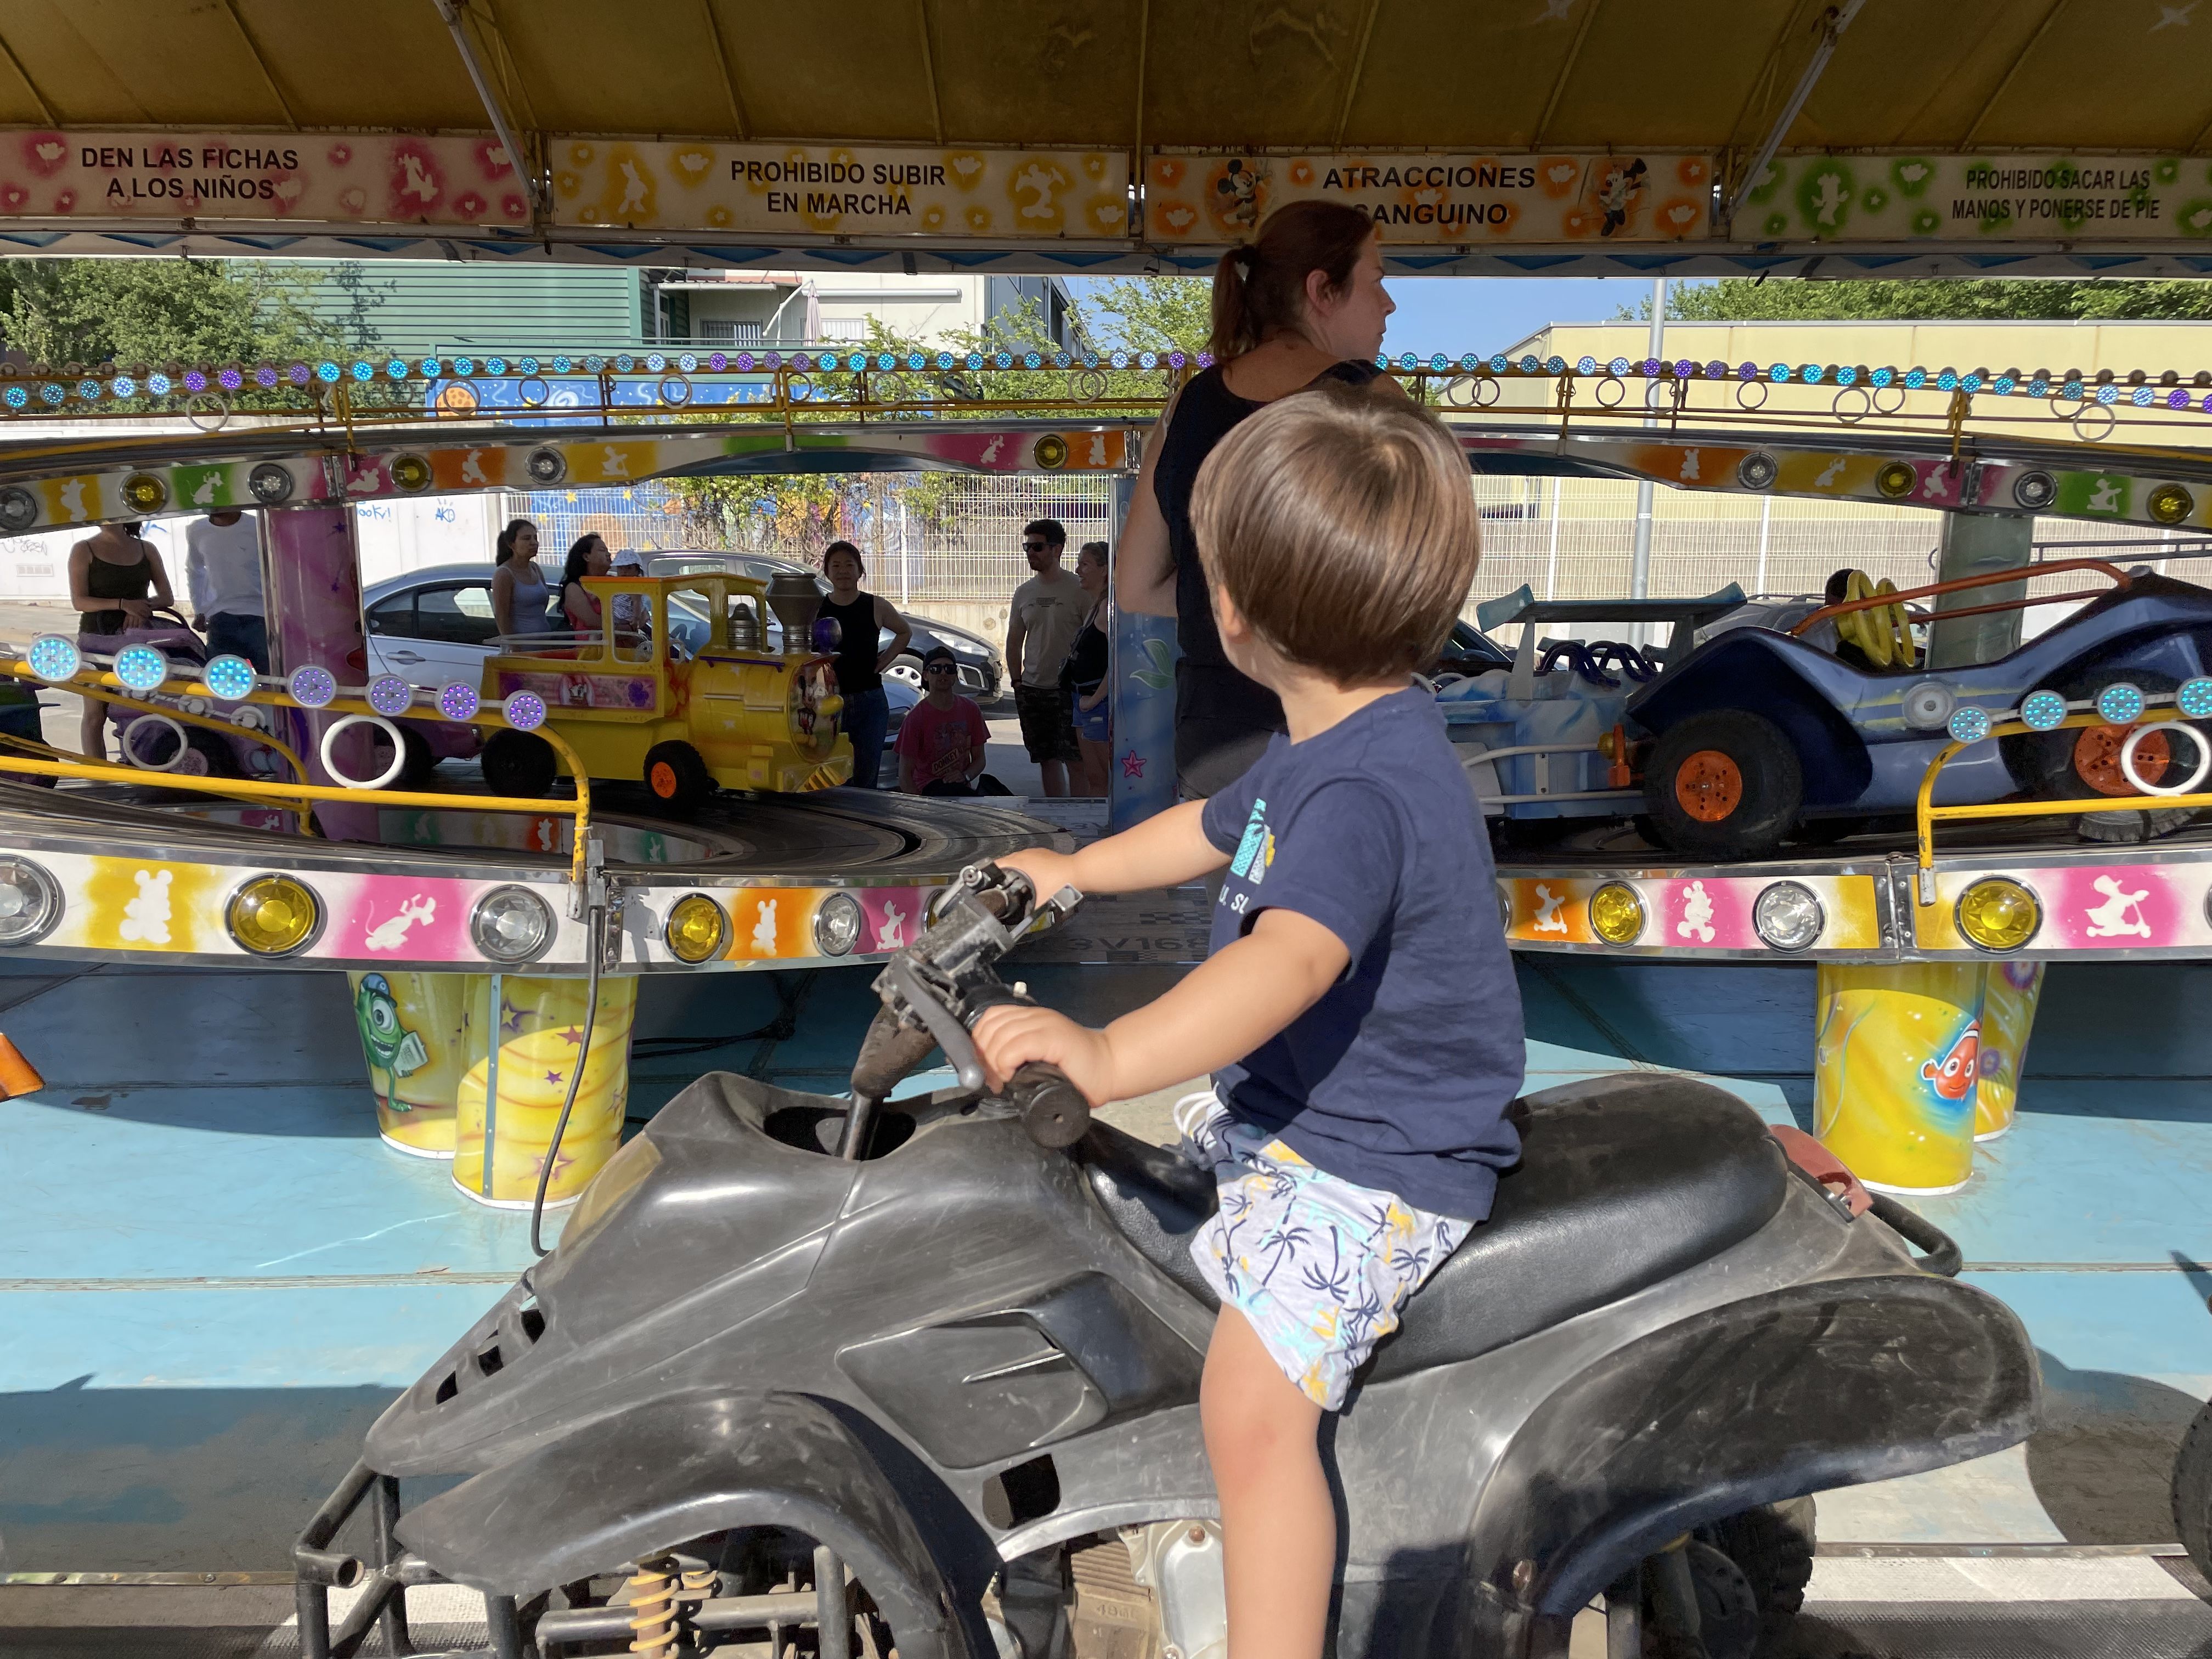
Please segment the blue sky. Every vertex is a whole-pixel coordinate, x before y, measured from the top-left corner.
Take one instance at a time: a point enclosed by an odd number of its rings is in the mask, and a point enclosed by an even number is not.
[[[1385,344],[1393,354],[1411,351],[1425,356],[1441,352],[1455,356],[1470,351],[1489,356],[1522,340],[1548,323],[1610,320],[1620,307],[1633,308],[1650,296],[1648,280],[1627,278],[1390,278],[1386,284],[1398,307],[1390,322]],[[1080,293],[1089,284],[1079,278],[1069,285]]]
[[[1522,340],[1549,323],[1610,320],[1620,307],[1632,309],[1650,296],[1650,282],[1633,278],[1395,278],[1385,283],[1398,308],[1389,323],[1385,343],[1391,353],[1494,353]]]

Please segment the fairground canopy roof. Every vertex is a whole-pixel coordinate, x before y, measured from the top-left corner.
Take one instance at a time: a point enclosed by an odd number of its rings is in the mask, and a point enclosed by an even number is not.
[[[1082,270],[1201,269],[1273,205],[1306,195],[1347,200],[1376,217],[1396,269],[1440,273],[2212,273],[2212,8],[2201,0],[0,0],[0,251],[514,256],[684,264]]]

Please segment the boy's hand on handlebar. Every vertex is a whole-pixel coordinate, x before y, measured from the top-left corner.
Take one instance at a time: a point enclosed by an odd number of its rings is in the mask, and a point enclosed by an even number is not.
[[[1049,899],[1063,887],[1075,884],[1075,857],[1042,848],[1030,848],[1003,856],[996,860],[1001,867],[1018,871],[1031,882],[1038,903]]]
[[[1002,1089],[1019,1066],[1036,1060],[1056,1065],[1095,1107],[1114,1098],[1112,1049],[1103,1032],[1080,1025],[1054,1010],[1009,1004],[989,1008],[976,1024],[972,1035],[992,1089]]]

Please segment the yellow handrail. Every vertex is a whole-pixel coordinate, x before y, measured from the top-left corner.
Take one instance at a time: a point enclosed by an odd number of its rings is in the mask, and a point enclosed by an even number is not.
[[[0,755],[0,771],[169,787],[246,799],[276,799],[289,803],[305,823],[307,804],[319,800],[443,809],[542,813],[570,817],[574,823],[569,879],[580,888],[586,878],[591,801],[589,775],[574,749],[548,726],[534,732],[554,750],[574,779],[576,791],[574,801],[353,788],[307,782],[278,784],[235,779],[206,779],[93,761],[40,762]],[[122,685],[111,672],[82,672],[68,681],[43,681],[19,659],[0,659],[0,672],[81,695],[118,691],[135,707],[219,730],[238,731],[228,724],[146,704],[141,694]],[[339,697],[313,710],[284,692],[258,687],[245,702],[313,713],[356,714],[386,719],[361,698]],[[440,721],[491,731],[510,729],[501,716],[481,713],[464,722],[437,715]],[[308,775],[301,762],[285,746],[257,732],[252,737],[283,754],[303,781]],[[168,684],[155,689],[176,696],[214,696],[204,682],[185,681],[179,690]]]
[[[2171,795],[2100,796],[2079,799],[1996,802],[1982,805],[1937,806],[1931,804],[1937,774],[1950,759],[1972,744],[1954,740],[1940,750],[1925,771],[1916,798],[1916,823],[1919,870],[1923,873],[1917,902],[1924,908],[1936,902],[1925,877],[1934,866],[1933,826],[1936,821],[2044,817],[2081,817],[2105,811],[2160,810],[2169,807],[2192,810],[2212,808],[2212,792]],[[1979,742],[2034,732],[2039,729],[2016,720],[1995,724]],[[2110,723],[2094,713],[2073,714],[2046,731],[2075,729]]]

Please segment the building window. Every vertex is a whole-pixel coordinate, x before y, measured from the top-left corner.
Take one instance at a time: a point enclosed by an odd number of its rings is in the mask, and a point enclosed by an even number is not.
[[[701,325],[700,338],[706,343],[750,346],[763,343],[766,335],[766,324],[757,321],[717,319],[703,319]]]
[[[866,319],[863,317],[824,318],[820,325],[820,337],[824,340],[844,341],[864,341],[867,337]]]

